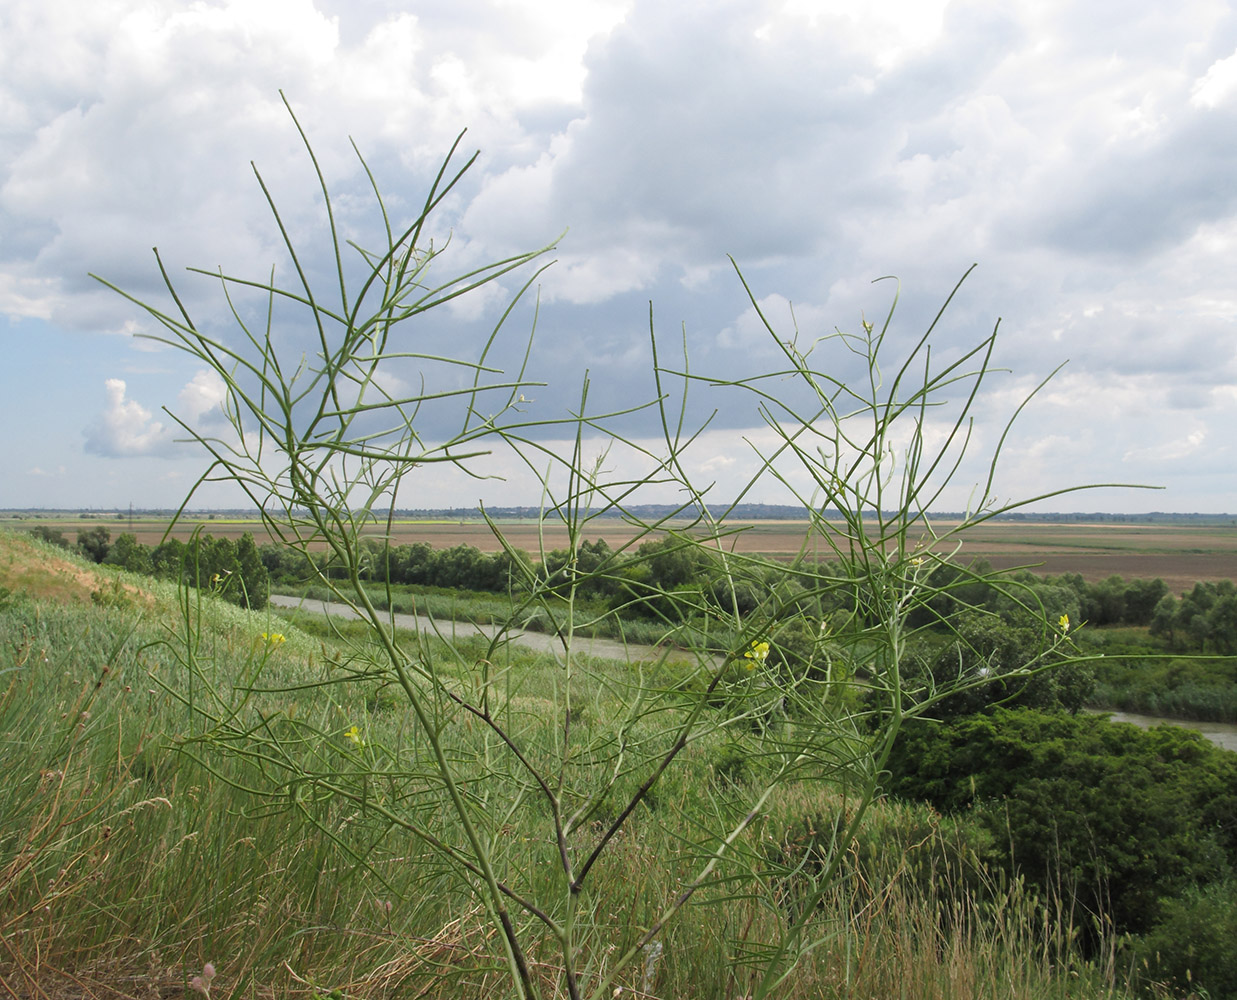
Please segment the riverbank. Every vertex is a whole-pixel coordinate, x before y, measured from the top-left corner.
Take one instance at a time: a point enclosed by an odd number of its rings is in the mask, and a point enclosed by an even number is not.
[[[483,636],[494,639],[501,631],[508,641],[538,652],[562,655],[565,651],[564,640],[556,634],[522,629],[501,629],[493,625],[451,620],[397,612],[388,616],[397,628],[421,631],[445,638]],[[591,638],[577,635],[571,638],[573,652],[601,658],[636,661],[655,661],[665,657],[684,658],[690,655],[683,651],[604,638]],[[347,620],[358,619],[358,615],[346,604],[272,594],[268,600],[273,607],[302,610],[316,614],[328,614]]]

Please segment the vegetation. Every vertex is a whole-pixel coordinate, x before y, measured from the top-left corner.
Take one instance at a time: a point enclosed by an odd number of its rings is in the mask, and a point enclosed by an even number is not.
[[[1090,584],[1077,574],[1053,577],[1021,572],[999,577],[982,561],[971,567],[937,566],[928,580],[940,593],[915,619],[923,628],[908,641],[909,669],[929,673],[939,682],[957,673],[989,676],[990,682],[936,708],[936,716],[966,714],[992,703],[1079,711],[1083,706],[1190,720],[1237,723],[1237,657],[1219,654],[1223,635],[1237,627],[1231,582],[1200,583],[1177,599],[1160,580],[1110,578]],[[740,637],[717,619],[727,595],[725,564],[716,550],[688,548],[666,537],[616,552],[602,539],[581,541],[577,562],[580,576],[571,607],[575,627],[582,633],[650,645],[667,642],[683,646],[708,640],[716,652],[734,648]],[[510,617],[512,593],[528,595],[533,578],[542,586],[562,574],[570,553],[553,549],[540,561],[520,549],[487,554],[468,544],[438,550],[424,543],[388,546],[367,538],[360,576],[375,609],[490,624]],[[270,588],[316,600],[332,600],[334,592],[314,576],[338,577],[325,557],[311,552],[309,559],[272,543],[255,547],[249,533],[236,542],[201,534],[185,544],[171,538],[153,549],[124,534],[104,549],[102,563],[194,584],[184,566],[197,557],[206,586],[218,572],[230,599],[262,607]],[[748,565],[732,596],[744,616],[758,607],[758,595],[775,590],[793,596],[816,618],[844,621],[853,609],[845,593],[809,594],[793,565],[769,561]],[[1036,658],[1043,632],[1023,603],[1032,598],[1086,626],[1073,635],[1079,651],[1088,655],[1060,669],[1008,686],[998,678]],[[810,651],[789,623],[771,636],[774,662],[806,657]],[[530,605],[520,627],[552,631],[567,609],[559,600],[553,617]],[[59,533],[39,525],[33,535],[69,548]],[[822,576],[840,577],[845,568],[827,564],[813,568]],[[95,528],[92,537],[110,542],[106,528]],[[80,542],[76,550],[94,558]],[[1009,598],[1014,587],[1024,598]]]
[[[119,567],[134,573],[145,574],[199,588],[208,589],[243,607],[259,610],[265,606],[269,596],[269,576],[261,554],[252,534],[247,532],[238,540],[195,534],[188,543],[169,537],[153,549],[140,543],[132,533],[123,533],[113,542],[109,531],[104,525],[78,532],[76,546],[71,546],[60,530],[39,525],[30,529],[33,536],[56,547],[73,550],[95,563]]]
[[[498,372],[497,345],[545,250],[443,277],[447,248],[428,239],[428,221],[462,175],[447,160],[416,215],[396,228],[374,186],[385,243],[371,252],[341,239],[325,182],[321,190],[336,272],[323,287],[310,274],[265,187],[295,278],[292,285],[215,273],[239,330],[230,338],[194,321],[166,270],[167,306],[140,303],[170,343],[223,380],[229,434],[189,432],[212,456],[202,480],[229,480],[248,495],[283,551],[270,559],[196,539],[167,583],[136,584],[106,560],[145,569],[141,548],[86,532],[92,602],[67,611],[39,600],[19,572],[5,585],[6,681],[0,724],[18,775],[0,794],[4,975],[34,993],[59,971],[116,982],[137,971],[205,993],[611,997],[629,992],[650,996],[1119,996],[1138,973],[1122,933],[1181,938],[1186,914],[1166,903],[1136,926],[1131,903],[1086,894],[999,846],[986,803],[1015,793],[989,776],[997,756],[965,763],[976,790],[975,815],[880,800],[892,773],[906,796],[930,796],[936,774],[900,764],[923,719],[1002,730],[995,701],[1076,710],[1094,658],[1077,644],[1078,590],[952,561],[967,529],[1019,506],[992,499],[997,449],[976,507],[961,523],[937,524],[929,514],[962,459],[996,334],[942,363],[930,348],[936,322],[893,359],[892,317],[806,345],[765,325],[781,359],[775,369],[730,380],[667,362],[650,336],[662,443],[652,451],[620,436],[626,415],[590,412],[586,379],[575,412],[541,421],[525,414],[526,371]],[[443,462],[482,476],[494,448],[545,471],[542,519],[560,523],[567,547],[525,557],[492,522],[501,560],[461,551],[412,557],[390,542],[391,511],[427,466]],[[801,552],[786,563],[732,549],[725,511],[710,511],[683,458],[702,428],[686,424],[686,396],[705,382],[774,430],[774,450],[751,455],[752,482],[778,481],[811,519]],[[1143,766],[1179,810],[1162,852],[1169,880],[1105,854],[1085,875],[1130,874],[1144,902],[1161,890],[1214,905],[1204,873],[1229,877],[1226,800],[1201,803],[1190,766],[1198,747],[1169,746],[1181,766],[1096,749],[1084,759],[1091,780],[1115,773],[1109,811],[1080,793],[1079,815],[1122,837],[1130,819],[1122,784]],[[501,588],[507,605],[491,634],[448,642],[399,629],[385,606],[430,566],[438,585]],[[515,299],[472,356],[448,359],[420,348],[414,332],[426,312],[500,279],[517,282]],[[314,639],[221,597],[260,607],[267,577],[288,559],[358,619]],[[578,641],[600,622],[642,619],[684,647],[676,657],[598,659]],[[653,471],[630,482],[583,458],[596,434],[642,452]],[[556,641],[548,656],[509,643],[511,630],[536,616]],[[638,494],[652,482],[684,498],[672,516],[642,517]],[[600,516],[621,516],[634,530],[621,549],[588,541]],[[1201,940],[1196,967],[1215,977],[1228,959],[1221,943]],[[1029,830],[1053,801],[1045,794],[1027,810]],[[311,350],[280,334],[285,327],[311,331]],[[575,444],[566,455],[542,441],[566,434]]]
[[[358,809],[304,790],[291,809],[273,809],[261,789],[263,762],[223,752],[202,728],[188,699],[192,681],[173,640],[187,624],[198,641],[197,676],[213,679],[210,698],[245,699],[257,718],[304,735],[295,745],[305,764],[316,756],[339,765],[408,747],[410,721],[403,698],[380,683],[337,685],[370,633],[362,623],[325,627],[317,640],[265,614],[238,611],[214,596],[186,597],[169,586],[96,567],[67,604],[50,552],[0,532],[0,579],[18,586],[0,612],[0,724],[8,779],[0,790],[0,986],[15,995],[68,989],[109,997],[188,986],[211,963],[213,996],[394,997],[449,992],[461,997],[501,995],[485,919],[465,888],[411,838],[390,836]],[[1034,893],[982,861],[993,848],[987,830],[965,818],[946,818],[924,804],[875,803],[830,892],[820,897],[815,914],[830,935],[780,990],[782,996],[874,995],[1041,998],[1133,996],[1117,985],[1138,959],[1132,952],[1110,962],[1084,957],[1064,899]],[[838,820],[854,802],[808,776],[787,783],[741,840],[762,878],[778,878],[778,909],[724,881],[669,929],[657,958],[651,950],[621,972],[618,985],[653,996],[742,996],[752,970],[734,961],[736,944],[770,932],[804,898],[831,854]],[[674,870],[691,864],[699,849],[698,817],[737,810],[772,762],[758,752],[759,736],[742,728],[692,745],[675,779],[638,809],[598,877],[597,892],[627,903],[605,915],[600,949],[634,939],[681,888]],[[555,658],[504,646],[499,663],[521,682],[510,707],[529,743],[552,742],[560,728],[546,711],[563,672]],[[543,814],[527,811],[510,815],[503,848],[532,872],[550,867],[556,852]],[[615,661],[592,665],[609,684],[579,706],[580,720],[597,738],[613,726],[632,667]],[[443,666],[466,677],[488,646],[473,640],[447,645],[400,635],[425,645]],[[128,604],[103,605],[88,596],[114,579],[141,589]]]
[[[950,813],[966,812],[989,832],[1000,868],[1021,871],[1044,892],[1066,881],[1066,895],[1088,914],[1104,914],[1119,930],[1144,934],[1161,921],[1165,901],[1230,880],[1237,866],[1237,754],[1218,749],[1195,732],[1167,725],[1147,732],[1127,724],[1112,724],[1101,716],[1000,709],[936,724],[909,724],[889,761],[891,793],[928,802]]]

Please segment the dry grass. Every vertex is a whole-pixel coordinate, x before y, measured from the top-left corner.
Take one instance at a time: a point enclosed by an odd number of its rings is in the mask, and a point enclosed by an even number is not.
[[[0,586],[14,593],[23,593],[32,598],[49,600],[62,604],[89,604],[100,599],[121,597],[148,606],[153,606],[153,597],[133,583],[133,577],[105,567],[89,567],[60,555],[54,547],[39,543],[23,533],[0,531]]]

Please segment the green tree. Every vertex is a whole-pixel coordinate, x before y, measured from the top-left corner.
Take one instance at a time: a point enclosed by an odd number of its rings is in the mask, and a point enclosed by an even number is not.
[[[1127,586],[1125,592],[1125,622],[1132,625],[1146,626],[1150,624],[1159,601],[1168,594],[1168,588],[1162,579],[1151,580],[1133,580]]]
[[[1121,576],[1111,576],[1105,580],[1089,587],[1080,595],[1080,620],[1096,626],[1111,625],[1125,621],[1127,612],[1126,599],[1129,587]]]
[[[235,555],[235,570],[243,584],[246,606],[254,610],[259,610],[266,607],[269,601],[269,575],[251,532],[245,532],[236,544]]]
[[[168,538],[152,549],[151,553],[152,571],[157,577],[164,579],[171,579],[181,581],[183,577],[186,546],[180,539]]]
[[[415,585],[431,585],[434,578],[436,555],[435,550],[427,542],[417,542],[410,545],[400,546],[392,552],[391,582]]]
[[[106,527],[98,526],[88,530],[79,530],[77,537],[77,549],[86,557],[96,563],[102,563],[106,557],[110,546],[110,532]]]
[[[1223,593],[1207,612],[1208,631],[1213,651],[1223,655],[1237,655],[1237,594]]]
[[[110,565],[114,565],[131,572],[147,575],[153,575],[153,563],[150,549],[138,542],[135,535],[128,533],[122,533],[111,546],[102,563]]]
[[[910,723],[904,729],[889,761],[888,791],[897,796],[925,800],[950,813],[968,811],[992,830],[1000,861],[1009,871],[1020,871],[1045,890],[1064,884],[1090,912],[1115,918],[1118,929],[1139,933],[1153,926],[1161,911],[1161,901],[1184,893],[1190,886],[1205,886],[1237,864],[1237,756],[1213,746],[1200,734],[1170,725],[1146,731],[1102,717],[999,709],[989,714],[961,717],[942,725]]]
[[[1164,594],[1155,605],[1149,624],[1149,634],[1154,637],[1165,639],[1171,647],[1175,647],[1176,641],[1176,630],[1178,601],[1170,594]]]
[[[62,530],[49,527],[45,525],[37,525],[31,529],[31,535],[36,538],[53,545],[64,548],[69,548],[70,544],[63,534]]]
[[[283,546],[272,544],[259,546],[259,554],[268,576],[269,581],[273,584],[297,585],[304,582],[307,575],[306,561],[301,555]]]
[[[239,541],[223,537],[216,538],[208,535],[195,536],[186,548],[186,581],[189,585],[214,591],[227,600],[242,607],[257,609],[265,607],[269,599],[269,576],[251,533],[245,533]]]

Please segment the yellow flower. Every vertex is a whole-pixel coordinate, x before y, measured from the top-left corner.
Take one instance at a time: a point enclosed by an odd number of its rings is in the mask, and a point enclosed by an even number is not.
[[[1070,620],[1068,614],[1062,614],[1058,620],[1058,624],[1063,634],[1068,633],[1070,626]]]
[[[364,742],[356,725],[352,725],[344,734],[344,737],[353,743],[356,747],[364,747]]]
[[[281,633],[264,633],[262,635],[262,639],[273,646],[278,645],[286,641],[286,637]]]
[[[752,671],[758,663],[763,663],[768,657],[770,647],[768,641],[753,641],[749,649],[744,652],[744,658],[748,661],[745,668]]]

